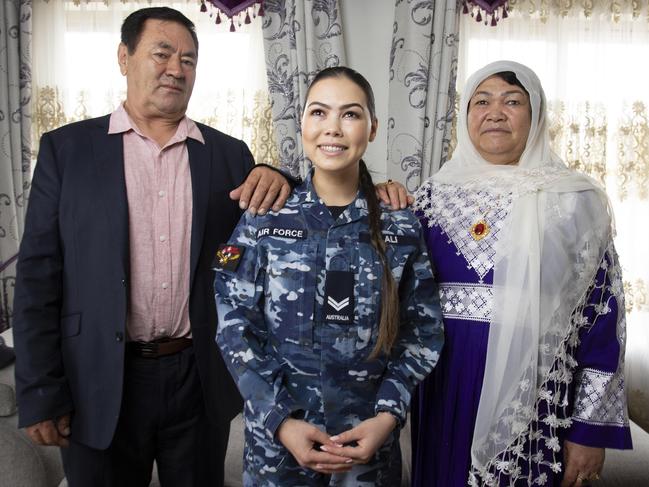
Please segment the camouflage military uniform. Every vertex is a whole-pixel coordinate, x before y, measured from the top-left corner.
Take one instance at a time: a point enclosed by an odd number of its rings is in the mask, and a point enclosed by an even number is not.
[[[283,210],[256,217],[244,214],[228,245],[219,250],[215,287],[219,324],[216,340],[244,398],[245,439],[244,476],[245,486],[400,486],[401,460],[397,429],[367,465],[355,465],[351,472],[329,476],[301,467],[274,435],[281,422],[288,416],[305,420],[332,435],[338,434],[383,410],[394,414],[403,425],[414,386],[428,374],[438,360],[443,338],[439,301],[419,223],[410,211],[382,210],[382,226],[388,249],[388,259],[399,288],[401,307],[401,329],[391,355],[367,361],[378,335],[382,265],[370,242],[366,201],[360,196],[335,220],[314,191],[310,176],[296,189]]]

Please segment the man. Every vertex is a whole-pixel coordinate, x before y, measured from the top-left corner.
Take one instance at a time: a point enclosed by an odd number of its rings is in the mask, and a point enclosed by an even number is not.
[[[127,80],[126,102],[110,115],[69,125],[42,136],[19,261],[15,298],[16,381],[19,406],[19,424],[37,444],[60,445],[69,486],[148,486],[155,459],[163,486],[215,486],[223,484],[223,467],[230,421],[241,408],[240,397],[223,364],[214,340],[216,320],[210,265],[220,242],[226,242],[241,213],[229,196],[241,197],[241,206],[261,211],[282,206],[291,188],[281,173],[268,168],[255,168],[245,186],[237,189],[254,163],[245,144],[184,116],[194,83],[199,46],[192,22],[175,10],[164,7],[138,10],[124,21],[118,53],[119,68]]]

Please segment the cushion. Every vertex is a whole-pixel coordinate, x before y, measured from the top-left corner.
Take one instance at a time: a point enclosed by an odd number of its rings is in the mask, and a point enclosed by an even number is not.
[[[16,412],[16,403],[15,394],[13,388],[9,385],[0,383],[0,417],[13,416]]]
[[[15,359],[15,355],[13,349],[5,345],[3,338],[0,335],[0,369],[1,369],[13,363]]]
[[[48,473],[37,447],[25,436],[12,425],[0,423],[0,472],[2,472],[2,487],[49,487],[53,483],[47,478]]]

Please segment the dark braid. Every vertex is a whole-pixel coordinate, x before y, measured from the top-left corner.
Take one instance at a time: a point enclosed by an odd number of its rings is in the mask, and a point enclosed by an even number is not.
[[[381,222],[381,210],[372,179],[364,161],[361,159],[359,165],[359,178],[360,186],[365,196],[368,205],[370,236],[372,245],[379,255],[382,266],[382,287],[379,332],[376,344],[369,357],[371,359],[378,357],[382,353],[389,354],[398,334],[399,322],[399,299],[396,284],[386,257],[386,244],[382,233]]]

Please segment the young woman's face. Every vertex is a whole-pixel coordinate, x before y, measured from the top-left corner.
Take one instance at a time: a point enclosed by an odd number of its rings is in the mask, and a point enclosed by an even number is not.
[[[356,166],[366,150],[368,143],[374,140],[378,123],[372,120],[368,109],[366,97],[362,89],[352,81],[345,77],[335,77],[321,80],[311,87],[302,119],[302,141],[305,154],[319,171],[345,172]]]

